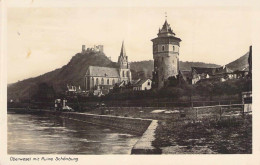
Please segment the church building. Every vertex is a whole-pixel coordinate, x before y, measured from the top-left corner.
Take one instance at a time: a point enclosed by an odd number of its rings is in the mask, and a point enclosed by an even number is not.
[[[162,88],[169,77],[176,77],[179,73],[179,50],[181,39],[176,37],[170,26],[167,21],[166,19],[161,30],[159,27],[159,33],[158,31],[157,37],[151,40],[153,43],[153,55],[154,63],[153,82],[153,87],[158,88]]]
[[[128,62],[128,56],[126,56],[126,52],[124,46],[124,41],[122,44],[120,55],[118,58],[118,67],[116,68],[105,67],[95,66],[89,66],[85,76],[85,89],[88,91],[92,91],[102,89],[108,89],[106,90],[112,89],[115,84],[118,83],[118,84],[123,83],[128,84],[126,83],[131,82],[132,78],[131,72],[130,70],[130,66]]]

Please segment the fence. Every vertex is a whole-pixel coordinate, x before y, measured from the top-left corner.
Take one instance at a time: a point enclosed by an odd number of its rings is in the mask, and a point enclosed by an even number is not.
[[[109,107],[159,107],[197,107],[212,106],[221,105],[226,105],[241,104],[241,101],[239,100],[228,100],[230,101],[224,100],[220,100],[222,101],[200,101],[182,102],[105,102],[105,105]]]
[[[158,107],[156,108],[163,107],[167,108],[182,107],[202,107],[209,106],[224,105],[228,105],[241,104],[240,100],[222,100],[218,101],[201,101],[181,102],[165,102],[159,101],[161,102],[153,101],[146,102],[144,101],[130,101],[120,102],[118,101],[104,102],[103,106],[110,107]],[[38,108],[49,108],[53,109],[54,107],[54,102],[32,102],[30,103],[9,103],[8,106],[10,108],[20,107],[26,108],[28,107],[37,109]],[[93,108],[97,107],[101,105],[101,102],[70,102],[72,103],[68,103],[68,105],[75,108],[76,107],[82,107],[83,109],[87,107],[89,108]]]
[[[232,104],[228,105],[222,105],[210,106],[198,107],[194,107],[191,109],[195,110],[195,119],[204,118],[208,116],[206,115],[213,114],[219,118],[232,116],[241,115],[241,114],[244,115],[248,113],[250,113],[253,111],[245,111],[244,106],[246,105],[242,104]]]

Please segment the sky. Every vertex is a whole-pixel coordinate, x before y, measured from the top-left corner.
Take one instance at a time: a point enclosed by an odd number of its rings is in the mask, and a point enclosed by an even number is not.
[[[151,60],[153,56],[152,53],[152,44],[151,40],[157,36],[158,29],[161,28],[165,20],[165,12],[167,12],[167,20],[177,37],[181,38],[180,49],[180,61],[190,61],[212,63],[224,65],[238,58],[246,53],[252,43],[251,34],[251,11],[249,7],[234,6],[228,7],[218,6],[220,7],[189,7],[185,6],[173,7],[147,7],[143,6],[139,7],[87,7],[32,7],[10,7],[7,11],[7,48],[8,56],[7,60],[8,68],[8,83],[12,83],[23,79],[40,75],[66,65],[69,61],[76,53],[81,52],[81,47],[84,43],[88,47],[99,44],[104,45],[104,51],[107,56],[111,57],[112,61],[116,61],[120,53],[122,41],[124,41],[126,52],[130,61]]]

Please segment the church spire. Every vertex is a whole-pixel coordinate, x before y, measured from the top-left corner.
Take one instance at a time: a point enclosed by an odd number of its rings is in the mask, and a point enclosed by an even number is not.
[[[126,55],[126,53],[124,45],[124,41],[123,40],[122,45],[120,55],[121,56],[125,57]]]

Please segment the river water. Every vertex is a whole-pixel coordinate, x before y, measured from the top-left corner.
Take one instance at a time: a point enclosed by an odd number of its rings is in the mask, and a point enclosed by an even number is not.
[[[94,125],[68,119],[64,119],[57,117],[43,116],[27,114],[8,114],[8,154],[130,154],[132,148],[139,138],[139,137],[125,133]]]

